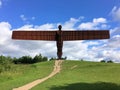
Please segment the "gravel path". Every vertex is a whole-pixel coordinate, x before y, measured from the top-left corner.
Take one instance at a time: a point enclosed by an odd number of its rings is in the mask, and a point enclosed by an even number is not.
[[[52,74],[50,74],[46,77],[41,79],[36,80],[23,86],[16,88],[12,89],[15,90],[29,90],[33,87],[39,84],[52,77],[56,74],[60,72],[61,68],[61,65],[63,61],[61,60],[55,60],[54,70],[50,73]]]

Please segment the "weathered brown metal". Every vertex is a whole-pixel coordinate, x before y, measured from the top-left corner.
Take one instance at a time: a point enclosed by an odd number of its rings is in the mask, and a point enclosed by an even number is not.
[[[13,31],[12,38],[13,39],[27,40],[45,40],[52,41],[56,41],[56,31]]]
[[[63,41],[67,41],[76,40],[89,40],[102,39],[106,39],[110,38],[109,33],[109,31],[107,30],[91,30],[87,31],[63,31]]]
[[[79,31],[64,31],[60,30],[62,29],[62,26],[60,25],[58,26],[59,30],[57,31],[13,31],[12,35],[12,39],[27,40],[43,40],[52,41],[56,41],[57,51],[58,60],[59,59],[61,59],[62,55],[63,40],[64,41],[79,40],[90,40],[105,39],[109,39],[110,37],[109,30],[95,30]]]
[[[60,25],[58,26],[59,30],[59,31],[56,32],[56,41],[57,49],[57,53],[58,59],[61,59],[62,55],[62,51],[63,43],[63,31],[61,31],[62,26]]]

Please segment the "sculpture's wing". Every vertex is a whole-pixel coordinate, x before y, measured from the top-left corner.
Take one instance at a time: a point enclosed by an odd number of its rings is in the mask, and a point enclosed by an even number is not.
[[[90,30],[88,31],[63,31],[63,39],[64,41],[77,40],[89,40],[102,39],[109,39],[110,38],[109,31],[110,30]]]
[[[55,41],[56,39],[56,31],[13,31],[12,35],[12,39],[26,40],[42,40]]]

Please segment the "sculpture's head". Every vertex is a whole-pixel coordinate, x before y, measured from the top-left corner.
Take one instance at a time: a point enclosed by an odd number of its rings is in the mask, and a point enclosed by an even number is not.
[[[61,32],[62,26],[63,25],[60,25],[59,24],[58,28]]]

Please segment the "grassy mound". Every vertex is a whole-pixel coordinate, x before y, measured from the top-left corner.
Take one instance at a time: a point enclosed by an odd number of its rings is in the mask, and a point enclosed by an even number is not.
[[[120,77],[119,79],[120,73],[120,64],[110,63],[106,63],[92,62],[76,61],[64,61],[62,65],[62,71],[58,74],[52,78],[49,79],[41,84],[36,86],[37,87],[32,88],[32,90],[120,90]]]
[[[29,64],[23,65],[25,64],[15,65],[16,64],[11,65],[11,66],[10,70],[6,70],[6,71],[0,73],[0,90],[12,90],[13,88],[21,86],[35,80],[39,78],[42,78],[49,75],[49,73],[51,73],[53,69],[54,62],[52,61],[48,62],[43,62],[35,64]]]

